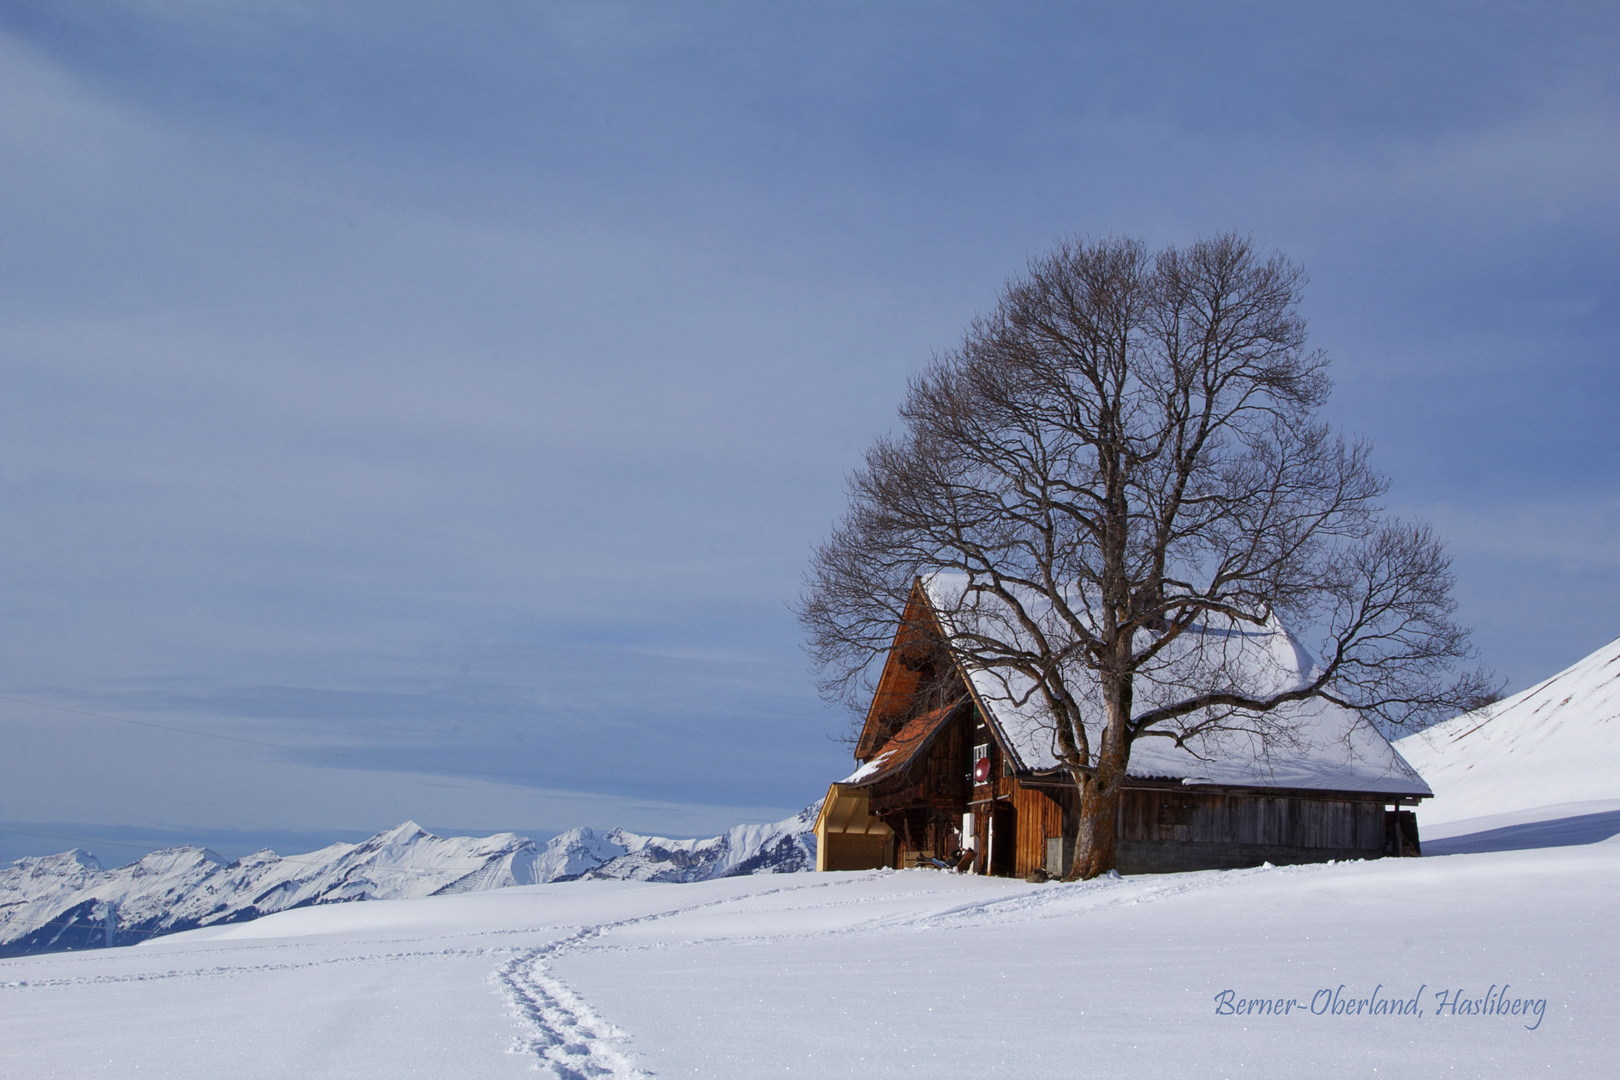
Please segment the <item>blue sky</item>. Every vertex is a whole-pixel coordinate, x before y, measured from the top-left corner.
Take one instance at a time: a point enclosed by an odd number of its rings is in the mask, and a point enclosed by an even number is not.
[[[1397,510],[1432,520],[1454,552],[1460,603],[1486,661],[1522,689],[1620,634],[1620,386],[1619,19],[1611,5],[507,4],[171,4],[0,4],[0,695],[0,853],[41,853],[83,835],[135,845],[188,837],[233,850],[365,834],[409,817],[438,830],[547,832],[582,824],[690,835],[793,812],[848,768],[844,716],[815,699],[790,608],[808,552],[842,510],[842,478],[891,420],[908,375],[947,346],[1028,258],[1067,233],[1127,233],[1160,245],[1236,229],[1306,265],[1313,342],[1334,357],[1333,421],[1373,440]]]

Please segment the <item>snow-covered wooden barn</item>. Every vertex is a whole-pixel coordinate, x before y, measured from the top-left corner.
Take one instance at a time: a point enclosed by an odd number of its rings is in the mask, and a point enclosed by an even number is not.
[[[1056,874],[1067,868],[1077,824],[1078,797],[1054,750],[1053,726],[1026,690],[1004,672],[977,668],[940,643],[944,621],[962,619],[960,579],[937,574],[916,584],[890,650],[855,750],[856,772],[830,787],[816,824],[820,871],[939,864],[966,848],[978,873],[1022,876],[1039,867]],[[1118,867],[1126,874],[1417,854],[1417,828],[1411,807],[1433,792],[1373,725],[1353,711],[1319,699],[1299,703],[1283,718],[1293,737],[1280,744],[1243,731],[1200,743],[1199,754],[1161,738],[1140,738],[1133,747],[1118,825]],[[1263,629],[1223,630],[1222,649],[1237,648],[1283,682],[1304,680],[1313,661],[1278,624]]]

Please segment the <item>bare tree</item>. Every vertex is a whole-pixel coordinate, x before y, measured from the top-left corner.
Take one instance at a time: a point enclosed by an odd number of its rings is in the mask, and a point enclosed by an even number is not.
[[[849,483],[850,509],[813,558],[800,608],[826,695],[856,700],[889,642],[917,575],[949,570],[966,582],[958,605],[976,617],[947,620],[945,646],[977,668],[1015,675],[1045,707],[1058,759],[1079,790],[1076,877],[1093,877],[1114,867],[1116,817],[1133,743],[1159,737],[1195,749],[1237,729],[1270,746],[1294,737],[1288,704],[1320,697],[1363,712],[1389,730],[1436,720],[1490,689],[1486,672],[1455,672],[1470,655],[1466,630],[1454,623],[1449,560],[1428,527],[1393,519],[1379,505],[1387,481],[1369,466],[1367,445],[1340,439],[1315,415],[1331,390],[1323,354],[1309,350],[1298,304],[1304,273],[1280,255],[1259,256],[1245,238],[1226,235],[1153,254],[1129,238],[1065,242],[1007,285],[994,311],[972,323],[962,343],[913,379],[900,411],[902,432],[875,442]],[[1196,656],[1211,624],[1265,627],[1278,621],[1320,633],[1316,664],[1305,682],[1279,688],[1225,654]]]

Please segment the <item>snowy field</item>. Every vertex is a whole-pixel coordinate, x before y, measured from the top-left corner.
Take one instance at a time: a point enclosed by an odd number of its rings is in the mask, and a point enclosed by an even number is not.
[[[925,871],[768,875],[677,885],[594,880],[444,897],[298,909],[244,924],[163,937],[142,946],[0,960],[0,1074],[9,1077],[436,1077],[565,1076],[830,1077],[1351,1076],[1566,1077],[1620,1075],[1620,936],[1614,932],[1615,897],[1620,894],[1620,841],[1586,845],[1371,862],[1035,885]],[[1239,1014],[1239,1002],[1282,999],[1284,1014]]]
[[[1604,1077],[1620,1075],[1620,742],[1620,641],[1517,696],[1399,744],[1440,795],[1418,811],[1426,858],[1035,885],[927,871],[769,874],[674,884],[596,880],[294,909],[246,923],[155,938],[140,946],[0,959],[0,1077],[630,1077],[1229,1077]]]

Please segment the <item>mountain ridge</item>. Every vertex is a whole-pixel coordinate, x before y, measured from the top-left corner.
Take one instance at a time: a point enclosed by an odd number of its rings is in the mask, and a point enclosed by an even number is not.
[[[599,878],[678,883],[757,873],[787,873],[814,869],[816,803],[792,817],[767,825],[739,825],[716,837],[676,840],[615,829],[599,836],[589,828],[569,830],[543,845],[510,831],[481,838],[435,836],[410,820],[358,843],[337,843],[305,854],[282,857],[267,848],[231,862],[209,849],[185,845],[158,850],[125,865],[106,870],[93,854],[81,849],[17,860],[0,871],[0,957],[135,944],[155,936],[249,920],[279,911],[322,904],[444,895],[525,885]]]

